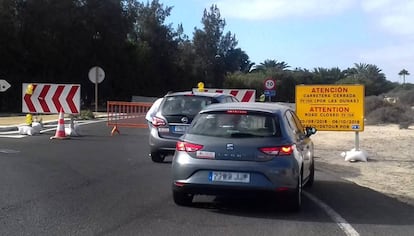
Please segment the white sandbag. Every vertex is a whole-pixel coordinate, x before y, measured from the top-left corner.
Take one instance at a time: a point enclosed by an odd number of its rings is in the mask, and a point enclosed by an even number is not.
[[[33,128],[30,126],[19,126],[18,129],[20,135],[32,135],[33,133]]]
[[[31,126],[27,125],[21,126],[18,127],[19,134],[22,135],[27,135],[31,136],[36,134],[40,134],[41,128],[42,130],[42,124],[38,122],[33,122]]]
[[[41,128],[42,130],[42,124],[38,122],[32,122],[33,133],[38,134],[40,134]]]
[[[33,127],[28,127],[26,133],[27,135],[32,136],[34,134],[35,134]]]
[[[80,136],[79,131],[79,125],[77,124],[72,124],[68,127],[65,127],[65,132],[66,136]]]
[[[18,129],[19,134],[22,135],[26,135],[27,133],[28,127],[30,126],[19,126]]]
[[[343,152],[342,151],[341,156],[345,158],[345,161],[348,161],[353,162],[358,161],[367,162],[367,160],[368,156],[366,152],[362,150],[358,150],[358,151],[354,148],[349,151]]]

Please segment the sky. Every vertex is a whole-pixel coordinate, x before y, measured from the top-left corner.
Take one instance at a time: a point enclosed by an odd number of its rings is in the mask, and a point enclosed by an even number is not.
[[[404,79],[397,74],[404,69],[411,74],[405,77],[406,83],[414,83],[414,0],[215,0],[158,0],[162,5],[173,7],[171,14],[166,20],[166,25],[171,23],[176,30],[178,24],[182,23],[186,34],[192,39],[195,27],[202,29],[201,20],[205,9],[209,9],[212,4],[216,4],[220,11],[222,19],[226,21],[224,33],[229,31],[236,36],[238,42],[237,46],[246,52],[252,62],[259,64],[269,59],[287,63],[290,69],[300,68],[312,71],[319,67],[328,69],[337,67],[343,70],[353,67],[360,63],[376,65],[385,75],[387,80],[402,83]]]

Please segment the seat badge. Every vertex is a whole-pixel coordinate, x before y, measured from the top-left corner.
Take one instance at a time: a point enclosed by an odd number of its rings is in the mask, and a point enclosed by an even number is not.
[[[188,122],[188,118],[186,117],[182,117],[181,120],[181,122],[187,124]]]
[[[229,143],[227,144],[226,145],[226,149],[229,150],[234,150],[234,144],[230,143]]]

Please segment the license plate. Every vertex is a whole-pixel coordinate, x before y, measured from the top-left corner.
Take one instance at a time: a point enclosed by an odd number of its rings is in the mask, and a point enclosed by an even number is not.
[[[230,182],[249,183],[250,181],[250,175],[249,173],[229,172],[218,172],[214,171],[209,173],[209,180],[215,182]]]
[[[187,127],[188,126],[174,126],[174,132],[177,133],[184,133],[186,131]]]

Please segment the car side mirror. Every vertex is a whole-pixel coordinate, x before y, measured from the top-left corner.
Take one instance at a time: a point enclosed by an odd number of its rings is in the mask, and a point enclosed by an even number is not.
[[[314,127],[305,127],[305,133],[307,137],[309,137],[317,132],[317,129]]]

